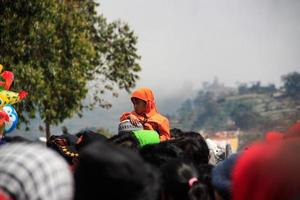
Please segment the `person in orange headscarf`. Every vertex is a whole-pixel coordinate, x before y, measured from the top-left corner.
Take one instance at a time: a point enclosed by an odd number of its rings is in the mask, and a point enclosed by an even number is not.
[[[138,89],[132,93],[131,98],[134,107],[134,111],[130,112],[124,112],[120,118],[121,122],[125,120],[129,119],[133,125],[137,125],[140,122],[146,130],[154,130],[158,132],[160,136],[160,141],[164,141],[170,139],[170,137],[169,122],[167,118],[158,113],[155,102],[153,93],[151,89],[149,88],[140,88]]]

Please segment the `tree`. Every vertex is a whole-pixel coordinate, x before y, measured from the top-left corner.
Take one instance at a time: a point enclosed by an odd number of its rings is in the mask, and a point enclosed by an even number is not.
[[[192,127],[195,129],[199,129],[199,128],[211,131],[226,129],[227,125],[228,118],[223,111],[222,107],[219,100],[220,96],[217,98],[215,94],[211,92],[204,92],[202,91],[198,93],[198,95],[194,100],[194,106],[195,118],[194,118]]]
[[[237,126],[243,130],[249,130],[247,129],[257,128],[262,121],[263,119],[261,115],[254,109],[254,105],[252,102],[236,101],[229,101],[224,105],[226,112],[235,123]]]
[[[296,72],[293,72],[283,76],[282,75],[282,79],[284,84],[285,94],[290,97],[300,100],[300,73]]]
[[[6,0],[0,0],[0,63],[12,65],[15,76],[14,88],[17,90],[21,88],[29,92],[29,96],[24,103],[19,105],[19,113],[22,113],[20,118],[28,127],[30,120],[38,114],[44,122],[47,139],[50,135],[50,126],[59,124],[65,119],[71,117],[75,114],[81,115],[84,108],[92,108],[97,105],[108,108],[110,104],[103,99],[104,92],[111,91],[116,97],[115,88],[128,90],[133,87],[138,78],[137,74],[141,69],[137,62],[138,58],[136,46],[137,38],[127,25],[119,21],[110,23],[102,15],[98,15],[96,11],[97,4],[92,0],[73,0],[69,1],[59,0],[33,0],[29,1],[23,0],[14,1]],[[89,91],[94,98],[88,104],[83,102]]]

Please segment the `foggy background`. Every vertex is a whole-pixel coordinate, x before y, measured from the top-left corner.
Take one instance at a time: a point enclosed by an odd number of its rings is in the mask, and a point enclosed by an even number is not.
[[[203,81],[211,81],[216,77],[227,86],[234,86],[242,82],[261,81],[262,84],[275,83],[278,87],[280,83],[280,76],[300,69],[300,0],[294,0],[189,0],[99,0],[100,5],[98,9],[109,21],[118,20],[128,23],[138,37],[138,52],[141,57],[140,63],[142,68],[137,86],[146,86],[153,89],[160,113],[166,114],[174,112],[184,100],[194,94],[201,86]],[[92,127],[101,126],[113,132],[117,131],[118,118],[122,112],[131,110],[130,94],[121,91],[119,98],[111,100],[113,106],[110,110],[97,109],[85,112],[83,118],[75,117],[66,121],[58,127],[54,127],[53,133],[60,132],[61,126],[67,126],[70,132],[80,130],[83,126]],[[111,99],[110,95],[106,99]]]

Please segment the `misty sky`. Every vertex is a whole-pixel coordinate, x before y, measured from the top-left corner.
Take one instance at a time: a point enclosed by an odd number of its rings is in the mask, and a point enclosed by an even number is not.
[[[300,71],[300,0],[294,0],[173,0],[99,0],[100,4],[99,10],[109,21],[119,19],[129,24],[139,38],[138,45],[138,50],[142,58],[140,62],[143,70],[140,74],[140,80],[137,86],[150,86],[159,96],[193,88],[200,88],[202,81],[211,80],[216,76],[222,82],[229,85],[234,85],[238,82],[245,82],[261,80],[264,84],[271,83],[280,84],[280,75],[293,71]]]
[[[211,81],[216,77],[227,85],[233,86],[238,82],[261,81],[265,84],[270,83],[280,84],[280,76],[292,71],[300,71],[300,0],[99,0],[100,6],[98,11],[110,21],[119,19],[129,24],[139,38],[138,43],[138,51],[142,58],[140,62],[142,69],[138,86],[147,86],[153,89],[158,105],[159,111],[164,114],[174,112],[180,106],[181,102],[187,98],[200,87],[203,81]],[[121,93],[120,97],[112,101],[113,105],[112,109],[106,110],[97,108],[92,111],[85,111],[83,118],[74,117],[67,120],[62,124],[54,128],[54,133],[60,133],[60,129],[64,124],[73,133],[85,127],[95,127],[100,126],[107,128],[116,133],[120,114],[133,108],[128,93]],[[42,124],[41,119],[37,124]]]

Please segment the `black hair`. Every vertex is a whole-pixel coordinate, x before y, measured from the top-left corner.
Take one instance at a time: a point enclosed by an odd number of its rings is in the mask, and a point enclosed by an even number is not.
[[[24,142],[28,143],[33,142],[24,137],[20,136],[4,136],[4,141],[8,143]]]
[[[184,136],[184,132],[180,129],[176,128],[174,128],[170,130],[170,134],[172,138],[176,138]]]
[[[49,139],[48,139],[46,143],[47,147],[55,151],[65,159],[68,163],[68,164],[73,165],[75,160],[73,159],[77,157],[78,156],[73,155],[72,157],[70,153],[77,154],[78,152],[75,145],[78,138],[74,135],[68,134],[65,134],[61,135],[51,135]]]
[[[172,160],[182,157],[183,153],[181,149],[172,144],[168,141],[166,141],[156,144],[145,145],[144,147],[140,149],[140,153],[143,159],[147,162],[159,168],[161,166],[165,163]]]
[[[184,158],[195,163],[196,165],[203,164],[207,164],[209,160],[209,150],[206,142],[204,138],[200,135],[201,136],[193,137],[183,137],[172,140],[170,140],[170,142],[182,150],[184,155]]]
[[[76,135],[79,139],[80,142],[77,142],[76,145],[76,149],[79,151],[86,146],[98,141],[102,142],[107,140],[107,138],[103,135],[97,132],[95,132],[89,129],[85,129],[76,134]]]
[[[182,200],[209,200],[213,199],[208,186],[199,178],[199,174],[196,168],[190,163],[180,160],[174,160],[176,161],[171,161],[164,165],[163,165],[161,169],[162,173],[163,185],[163,194],[165,197],[165,199]],[[192,184],[189,182],[193,179],[195,179]]]
[[[159,190],[157,182],[157,176],[150,166],[143,162],[143,161],[138,154],[128,149],[101,142],[96,142],[82,149],[78,167],[75,172],[75,200],[92,199],[106,197],[106,199],[115,200],[157,200]]]
[[[136,151],[139,149],[139,142],[134,135],[130,132],[124,132],[126,133],[119,134],[112,137],[108,139],[108,142],[116,145],[128,148],[133,150]]]

